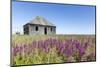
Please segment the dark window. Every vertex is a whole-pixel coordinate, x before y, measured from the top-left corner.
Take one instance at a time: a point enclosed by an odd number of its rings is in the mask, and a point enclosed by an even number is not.
[[[52,27],[51,30],[52,32]]]
[[[38,27],[37,25],[35,30],[38,31]]]
[[[26,26],[24,28],[24,34],[29,34],[29,28],[30,27]]]

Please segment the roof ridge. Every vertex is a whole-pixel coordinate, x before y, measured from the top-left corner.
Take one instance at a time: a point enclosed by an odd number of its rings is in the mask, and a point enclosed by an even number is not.
[[[47,20],[43,17],[39,16],[36,16],[35,19],[33,19],[30,23],[34,24],[47,25],[51,26],[55,26],[55,25]]]

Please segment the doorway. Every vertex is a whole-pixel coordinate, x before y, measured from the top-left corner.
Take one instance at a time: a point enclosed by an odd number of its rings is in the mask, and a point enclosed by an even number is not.
[[[44,30],[44,34],[47,35],[47,28],[45,26]]]

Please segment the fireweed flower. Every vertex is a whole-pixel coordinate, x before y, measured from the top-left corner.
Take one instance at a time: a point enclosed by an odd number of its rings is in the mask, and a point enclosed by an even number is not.
[[[16,48],[12,47],[12,55],[15,56],[17,55]]]
[[[65,47],[65,43],[60,43],[60,46],[58,47],[59,49],[58,51],[61,55],[64,51],[66,46]]]
[[[47,39],[42,40],[34,41],[33,42],[28,44],[29,43],[17,44],[15,45],[17,46],[12,47],[12,55],[15,57],[21,55],[25,56],[23,55],[25,55],[26,59],[25,57],[26,60],[31,54],[33,58],[35,53],[36,55],[37,53],[35,52],[39,52],[38,53],[41,58],[41,54],[45,53],[45,54],[49,55],[48,54],[52,48],[54,48],[56,55],[62,57],[62,58],[66,56],[67,58],[71,56],[72,58],[73,56],[73,59],[69,61],[72,61],[77,55],[78,57],[77,57],[80,62],[81,58],[80,57],[82,57],[85,53],[86,55],[85,51],[86,53],[86,49],[88,49],[88,47],[90,44],[90,40],[88,41],[82,41],[81,43],[81,40],[70,38],[72,39],[59,40],[61,39],[53,38],[49,38]],[[91,54],[91,57],[89,54],[90,57],[95,58],[95,54],[93,54],[95,53]],[[66,61],[65,58],[64,60]],[[45,61],[44,59],[43,61]]]
[[[66,49],[65,48],[64,54],[69,57],[70,56],[72,56],[72,49],[68,49],[70,48]]]
[[[83,56],[85,54],[85,50],[84,47],[80,47],[79,52],[80,56]]]

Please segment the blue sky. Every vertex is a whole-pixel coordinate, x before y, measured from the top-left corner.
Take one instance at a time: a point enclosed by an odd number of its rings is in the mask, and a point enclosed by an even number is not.
[[[40,3],[24,2],[12,2],[12,33],[14,33],[18,31],[22,33],[23,33],[23,25],[30,21],[31,20],[32,20],[37,16],[41,16],[48,20],[49,21],[56,25],[57,29],[56,27],[56,33],[59,34],[95,34],[95,7],[93,6],[85,6],[75,5],[71,5],[53,4]]]

